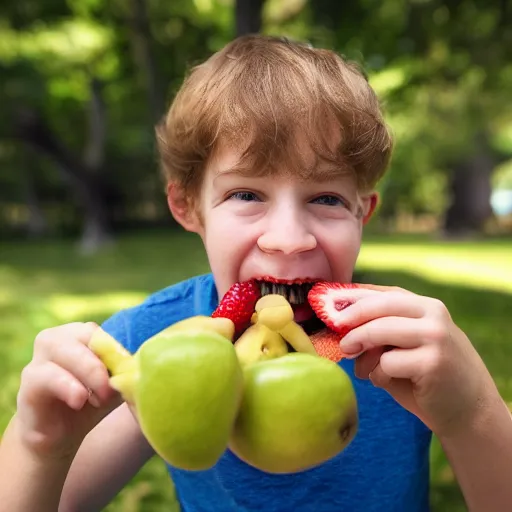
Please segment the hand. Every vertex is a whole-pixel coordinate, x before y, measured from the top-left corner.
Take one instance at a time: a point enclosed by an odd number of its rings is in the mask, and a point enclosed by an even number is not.
[[[404,407],[417,416],[437,435],[449,434],[468,425],[485,405],[496,401],[497,390],[487,369],[466,335],[454,323],[445,305],[439,300],[417,295],[399,288],[367,287],[373,289],[373,293],[363,298],[344,310],[338,318],[352,330],[340,341],[342,352],[355,355],[362,353],[356,360],[356,375],[361,378],[369,378],[373,384],[386,390]]]
[[[22,441],[32,453],[38,456],[62,457],[73,456],[88,432],[120,402],[118,394],[109,386],[107,370],[103,364],[87,346],[92,334],[97,327],[95,323],[73,323],[42,331],[35,339],[33,359],[22,371],[15,422]]]

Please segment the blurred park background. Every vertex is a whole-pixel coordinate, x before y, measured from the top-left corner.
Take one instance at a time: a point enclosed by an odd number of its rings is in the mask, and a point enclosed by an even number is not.
[[[332,48],[363,65],[385,108],[387,119],[398,141],[390,171],[379,187],[383,201],[367,232],[357,269],[362,280],[399,286],[442,299],[480,352],[507,402],[512,402],[512,100],[512,2],[508,0],[184,0],[165,2],[158,0],[2,0],[0,12],[0,434],[14,411],[20,372],[31,356],[33,338],[40,330],[63,322],[93,320],[100,322],[119,309],[134,305],[159,288],[209,269],[199,241],[178,229],[168,213],[155,154],[154,128],[180,84],[188,67],[202,60],[237,35],[252,32],[277,34]],[[162,463],[152,459],[107,509],[111,512],[174,510],[172,489]],[[434,512],[466,510],[457,485],[436,439],[432,447],[432,504]]]

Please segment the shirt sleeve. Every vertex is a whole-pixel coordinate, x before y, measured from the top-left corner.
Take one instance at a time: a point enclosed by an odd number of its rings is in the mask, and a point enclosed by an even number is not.
[[[132,347],[131,338],[128,331],[126,322],[127,314],[125,310],[122,310],[109,318],[101,325],[102,329],[115,339],[132,354],[136,351],[136,347]]]

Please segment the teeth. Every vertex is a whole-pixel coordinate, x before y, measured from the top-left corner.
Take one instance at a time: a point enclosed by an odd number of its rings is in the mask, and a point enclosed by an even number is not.
[[[261,295],[264,296],[269,294],[272,293],[272,285],[264,282],[262,283],[261,284]]]
[[[301,304],[305,302],[309,291],[312,287],[314,283],[309,283],[288,285],[280,283],[260,282],[261,297],[270,294],[277,294],[284,297],[292,304]]]
[[[298,303],[300,303],[300,304],[305,302],[305,294],[304,287],[300,286],[297,286],[297,291]]]

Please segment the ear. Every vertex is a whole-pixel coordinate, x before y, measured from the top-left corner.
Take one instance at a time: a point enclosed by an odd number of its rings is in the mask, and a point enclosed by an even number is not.
[[[363,220],[362,221],[365,226],[370,220],[374,213],[379,201],[379,194],[376,192],[374,192],[368,195],[367,195],[362,198],[362,210],[363,208],[362,216]]]
[[[167,187],[167,198],[168,206],[174,218],[185,230],[196,233],[201,233],[202,224],[196,209],[183,189],[183,188],[173,183],[169,183]]]

